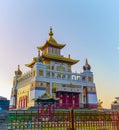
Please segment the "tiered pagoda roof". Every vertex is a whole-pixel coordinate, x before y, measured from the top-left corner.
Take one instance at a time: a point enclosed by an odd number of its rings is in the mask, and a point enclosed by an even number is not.
[[[27,64],[25,64],[26,66],[32,68],[35,63],[37,62],[38,58],[43,58],[43,60],[49,59],[47,60],[53,60],[67,63],[71,65],[75,64],[80,60],[75,60],[71,58],[70,59],[70,55],[69,57],[65,57],[61,55],[47,54],[49,53],[43,54],[43,52],[41,56],[40,57],[38,53],[38,57],[34,57],[32,61],[33,62],[31,62]],[[41,46],[37,47],[39,51],[41,50],[42,51],[46,48],[50,46],[51,47],[53,47],[61,49],[64,47],[65,47],[66,44],[61,44],[57,43],[57,42],[53,37],[53,35],[52,28],[50,28],[49,36],[51,36],[49,38],[43,46]]]
[[[57,41],[52,37],[53,35],[52,28],[50,28],[49,36],[51,36],[49,38],[43,46],[36,47],[39,49],[42,50],[46,47],[49,46],[51,46],[62,49],[66,44],[61,44],[57,43]]]

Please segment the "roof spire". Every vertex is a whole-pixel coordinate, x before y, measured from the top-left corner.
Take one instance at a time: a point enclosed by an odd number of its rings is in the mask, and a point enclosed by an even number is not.
[[[20,65],[18,65],[18,71],[20,71]]]
[[[16,72],[15,70],[15,75],[21,75],[22,73],[22,71],[20,69],[20,65],[18,65],[18,68]]]
[[[49,35],[51,39],[53,35],[52,28],[50,25],[50,30]]]
[[[38,50],[38,57],[40,57],[40,50]]]
[[[88,64],[88,61],[86,57],[85,65],[83,67],[84,72],[86,70],[91,70],[91,66]]]
[[[88,65],[88,61],[86,57],[86,60],[85,65]]]
[[[22,71],[20,69],[20,65],[18,65],[18,74],[21,75],[22,73]]]

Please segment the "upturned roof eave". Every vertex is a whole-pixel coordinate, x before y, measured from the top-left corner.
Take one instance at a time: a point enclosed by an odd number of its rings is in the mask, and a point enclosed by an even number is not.
[[[53,46],[57,48],[61,49],[67,45],[65,44],[57,44],[59,43],[55,44],[54,44],[48,41],[46,41],[46,43],[44,45],[36,47],[41,50],[42,50],[48,45]]]
[[[71,64],[75,64],[79,62],[81,60],[76,60],[69,58],[68,58],[61,56],[56,56],[48,54],[44,54],[46,55],[42,55],[44,56],[42,57],[47,59],[60,61],[67,62]]]

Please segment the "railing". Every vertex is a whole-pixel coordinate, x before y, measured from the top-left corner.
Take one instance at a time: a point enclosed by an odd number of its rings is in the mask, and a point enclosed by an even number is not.
[[[27,129],[34,130],[118,130],[119,128],[119,112],[107,111],[102,111],[79,109],[57,109],[49,111],[51,112],[50,115],[46,114],[41,114],[37,112],[39,111],[9,111],[9,115],[8,120],[9,120],[8,125],[8,130],[29,130]],[[43,110],[46,111],[46,110],[47,109]]]
[[[89,82],[84,74],[69,72],[65,72],[61,71],[51,70],[45,69],[47,70],[43,70],[46,71],[46,74],[41,76],[42,75],[38,75],[36,76],[50,79],[55,79],[59,80],[70,81],[71,82],[72,81],[76,81],[85,83]],[[33,75],[33,71],[29,71],[25,73],[20,77],[18,79],[18,86],[21,86],[21,84],[30,83],[31,79],[35,77],[35,75]]]
[[[84,75],[76,73],[68,72],[59,71],[53,70],[46,70],[46,77],[51,78],[59,79],[66,80],[77,80],[75,81],[79,80],[77,81],[84,81],[82,80],[82,76],[84,76]]]
[[[32,77],[33,79],[32,72],[33,71],[29,71],[25,73],[20,77],[18,79],[18,85],[29,81],[29,79],[30,81]]]

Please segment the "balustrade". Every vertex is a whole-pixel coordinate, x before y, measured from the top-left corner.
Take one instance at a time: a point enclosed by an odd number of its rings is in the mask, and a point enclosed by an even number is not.
[[[81,81],[85,82],[85,80],[82,80],[83,75],[82,74],[67,72],[65,72],[53,70],[46,70],[46,78],[51,78],[63,80],[68,80]]]
[[[33,110],[35,111],[26,110],[28,111],[9,111],[8,122],[8,130],[18,130],[16,129],[22,130],[26,130],[30,129],[35,130],[41,129],[46,130],[118,130],[119,128],[119,112],[109,111],[98,111],[94,110],[70,109],[57,109],[53,110],[50,116],[46,112],[48,111],[45,109],[43,109],[41,114],[41,111]]]

